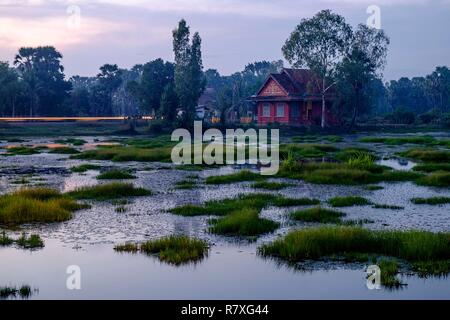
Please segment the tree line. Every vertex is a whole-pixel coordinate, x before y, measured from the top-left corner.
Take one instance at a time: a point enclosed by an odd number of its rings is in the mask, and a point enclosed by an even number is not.
[[[5,62],[0,62],[0,116],[71,116],[154,115],[164,123],[188,126],[195,119],[198,100],[206,88],[211,88],[215,98],[215,108],[223,124],[233,115],[238,118],[245,115],[253,108],[246,98],[256,93],[270,73],[279,72],[283,67],[283,61],[262,61],[249,64],[242,70],[226,77],[213,69],[204,71],[202,62],[201,37],[197,32],[192,35],[185,20],[181,20],[172,34],[173,40],[174,63],[158,59],[125,70],[111,63],[101,66],[97,77],[74,76],[67,80],[61,62],[62,54],[53,47],[20,48],[11,66]],[[356,122],[382,116],[393,122],[411,122],[418,114],[423,122],[432,122],[450,111],[450,69],[444,66],[438,68],[425,77],[405,78],[383,83],[382,78],[390,40],[383,31],[360,25],[353,29],[343,17],[328,10],[323,10],[311,18],[302,20],[287,39],[282,51],[285,59],[294,67],[312,69],[317,76],[317,81],[310,84],[316,87],[324,102],[328,95],[336,97],[333,107],[335,113],[348,125],[353,126]],[[326,108],[323,102],[323,113]]]

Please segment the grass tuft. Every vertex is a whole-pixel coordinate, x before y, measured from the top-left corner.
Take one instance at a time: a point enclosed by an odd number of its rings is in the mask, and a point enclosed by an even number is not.
[[[414,198],[410,200],[415,204],[420,205],[439,205],[446,204],[450,203],[450,197],[434,197],[430,198]]]
[[[326,209],[319,207],[315,208],[304,210],[294,212],[290,214],[291,218],[298,221],[308,222],[323,223],[340,223],[342,217],[347,216],[344,213]]]
[[[275,191],[277,190],[281,190],[289,187],[293,185],[292,184],[276,182],[260,181],[261,182],[257,182],[252,185],[252,188],[258,189],[271,190]]]
[[[265,179],[262,175],[246,170],[245,170],[240,171],[240,172],[228,175],[216,176],[211,176],[206,179],[206,184],[211,185],[229,184],[237,182],[254,181],[262,180]]]
[[[143,188],[136,188],[133,184],[119,183],[112,183],[106,184],[99,185],[80,188],[74,191],[68,193],[68,195],[76,199],[108,200],[126,197],[131,197],[148,196],[153,194],[151,191]]]
[[[352,196],[348,197],[337,197],[333,198],[328,201],[331,206],[334,207],[345,207],[360,206],[364,206],[369,205],[372,203],[370,201],[364,198],[355,196]]]
[[[445,187],[450,187],[450,172],[439,171],[431,174],[427,176],[420,178],[417,180],[417,184],[424,186]]]
[[[101,168],[101,166],[92,164],[84,164],[79,166],[73,167],[70,170],[75,173],[84,173],[90,170],[100,170]]]
[[[135,176],[128,171],[117,169],[113,169],[115,170],[108,171],[103,173],[98,176],[97,175],[97,179],[102,180],[119,180],[136,179],[136,176]]]
[[[19,246],[26,249],[30,249],[43,248],[44,246],[44,242],[40,237],[39,235],[33,234],[28,237],[25,233],[24,233],[16,242]]]

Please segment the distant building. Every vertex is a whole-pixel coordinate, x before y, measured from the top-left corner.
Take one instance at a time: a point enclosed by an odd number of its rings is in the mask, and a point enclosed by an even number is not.
[[[196,114],[197,118],[205,121],[206,122],[212,122],[214,117],[218,116],[218,111],[216,110],[217,106],[217,94],[215,88],[206,88],[204,92],[200,97],[198,102],[198,106],[196,108]]]
[[[322,98],[319,90],[321,82],[310,70],[302,69],[288,69],[284,68],[281,73],[271,74],[257,93],[249,99],[256,104],[257,116],[257,124],[264,125],[271,123],[276,123],[294,125],[320,125],[322,117]],[[330,111],[333,103],[333,93],[331,90],[326,97],[326,121],[327,125],[334,125],[338,123],[337,119],[333,115]]]

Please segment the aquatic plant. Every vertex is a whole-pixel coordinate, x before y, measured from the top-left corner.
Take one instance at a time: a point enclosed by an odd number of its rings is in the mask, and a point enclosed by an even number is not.
[[[281,190],[289,187],[293,185],[292,184],[276,182],[260,181],[261,182],[257,182],[252,185],[252,188],[259,189],[272,190],[276,191],[277,190]]]
[[[119,169],[115,169],[100,174],[97,178],[97,179],[102,180],[119,180],[136,179],[136,176],[135,176],[128,171]]]
[[[378,209],[396,210],[401,210],[405,209],[404,207],[400,206],[393,205],[381,204],[375,204],[373,207],[373,208]]]
[[[81,152],[77,150],[77,149],[69,147],[58,147],[56,148],[52,148],[49,152],[49,153],[54,154],[71,155],[78,154]]]
[[[100,170],[102,167],[98,165],[90,164],[85,164],[77,166],[71,168],[70,170],[75,173],[82,173],[86,172],[90,170]]]
[[[356,196],[351,196],[347,197],[336,197],[329,200],[328,203],[333,207],[342,207],[361,206],[370,205],[371,203],[370,201],[364,198]]]
[[[346,216],[346,214],[341,212],[326,209],[319,207],[303,210],[292,212],[290,215],[291,218],[298,221],[308,222],[323,223],[340,223],[342,217]]]
[[[429,173],[439,171],[450,171],[450,163],[424,163],[426,164],[422,164],[416,165],[413,169],[414,171],[425,172]]]
[[[416,149],[411,149],[405,152],[402,152],[398,154],[401,155],[401,156],[418,160],[425,162],[435,162],[433,163],[440,162],[444,163],[446,162],[450,162],[450,152],[448,151],[440,150],[436,149],[432,149],[414,148]]]
[[[143,188],[136,188],[133,184],[123,183],[111,183],[109,184],[105,184],[97,185],[93,186],[83,187],[71,192],[68,192],[67,195],[76,199],[108,200],[126,197],[130,197],[149,196],[153,194],[151,191]]]
[[[259,173],[255,173],[248,170],[242,170],[240,172],[228,175],[214,176],[207,177],[205,181],[206,184],[212,185],[229,184],[237,182],[254,181],[262,180],[266,178]]]
[[[26,249],[30,249],[43,248],[44,246],[44,242],[39,235],[35,234],[32,234],[28,237],[24,232],[19,239],[16,242],[19,246]]]
[[[106,148],[97,148],[99,149],[85,151],[80,154],[70,157],[73,159],[96,160],[110,160],[116,162],[138,161],[139,162],[167,162],[171,160],[171,148],[154,148],[150,149],[134,147],[114,146]]]
[[[434,197],[430,198],[414,198],[410,200],[415,204],[420,205],[426,204],[427,205],[439,205],[446,204],[450,203],[450,197]]]
[[[441,171],[437,171],[427,176],[425,176],[417,180],[417,184],[420,185],[426,186],[443,187],[450,187],[450,172]]]

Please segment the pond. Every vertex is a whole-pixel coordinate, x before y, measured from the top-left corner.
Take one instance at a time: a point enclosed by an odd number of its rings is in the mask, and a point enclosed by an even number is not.
[[[281,226],[275,233],[263,236],[254,242],[207,233],[209,217],[183,217],[168,213],[167,209],[186,204],[201,204],[206,201],[230,198],[242,194],[259,192],[247,182],[216,186],[200,185],[192,190],[175,190],[175,184],[196,174],[201,179],[211,176],[238,172],[240,168],[231,166],[196,172],[176,170],[169,163],[145,163],[135,162],[115,163],[108,161],[88,161],[103,167],[132,169],[137,179],[132,181],[135,185],[147,188],[155,192],[154,196],[131,199],[124,212],[116,212],[116,205],[110,202],[89,202],[93,207],[75,213],[72,220],[57,224],[29,225],[7,232],[18,237],[21,232],[38,233],[45,240],[45,248],[35,251],[23,250],[16,247],[0,248],[0,287],[29,285],[36,290],[30,299],[371,299],[450,299],[450,280],[446,278],[422,279],[414,275],[402,274],[399,278],[408,285],[396,290],[369,290],[366,285],[366,264],[321,262],[307,263],[298,268],[258,256],[257,247],[285,235],[290,230],[309,227],[307,223],[294,223],[287,218],[288,213],[296,209],[266,208],[262,213],[263,217],[279,222]],[[308,197],[324,201],[337,196],[362,196],[376,203],[405,207],[404,210],[376,209],[370,206],[343,208],[348,220],[372,220],[367,228],[379,230],[393,229],[404,230],[416,229],[437,232],[450,232],[450,206],[420,206],[412,204],[410,199],[416,197],[450,196],[450,191],[445,188],[422,187],[410,182],[392,183],[380,183],[383,189],[370,191],[360,186],[327,186],[310,184],[302,181],[289,181],[292,185],[276,193],[289,197]],[[29,185],[53,187],[65,192],[81,187],[103,183],[95,178],[100,173],[94,169],[83,173],[71,173],[70,168],[87,162],[69,159],[68,155],[43,153],[33,155],[0,157],[0,194],[5,194],[23,187],[19,179],[27,180]],[[203,260],[193,265],[175,266],[164,264],[154,257],[138,254],[121,254],[112,250],[115,244],[160,238],[174,234],[182,234],[207,240],[211,247],[209,255]],[[82,290],[67,290],[66,283],[68,278],[67,269],[71,265],[80,266]],[[88,143],[80,149],[111,143],[111,137],[82,137]],[[411,170],[415,163],[399,164],[397,160],[383,160],[382,164],[401,170]],[[28,139],[27,145],[47,145],[55,142],[50,138]],[[399,148],[382,148],[380,152],[385,159],[395,154]],[[357,144],[347,140],[342,145]],[[12,144],[2,143],[1,148]]]

